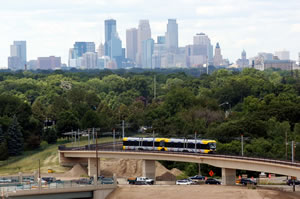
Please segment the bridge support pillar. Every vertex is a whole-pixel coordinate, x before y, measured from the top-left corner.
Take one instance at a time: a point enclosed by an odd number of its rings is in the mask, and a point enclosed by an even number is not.
[[[96,175],[97,175],[97,165],[96,158],[88,158],[88,174],[90,177]],[[98,158],[98,175],[100,175],[100,158]]]
[[[154,181],[156,176],[155,173],[156,168],[155,165],[155,160],[143,160],[143,171],[142,169],[143,173],[142,172],[143,176],[143,177],[147,177],[153,179]]]
[[[234,169],[222,168],[222,185],[235,185],[236,183],[236,170]]]

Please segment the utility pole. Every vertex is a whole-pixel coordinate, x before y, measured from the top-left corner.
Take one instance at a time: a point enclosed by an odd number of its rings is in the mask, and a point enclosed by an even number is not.
[[[154,99],[156,99],[156,75],[154,75]]]
[[[288,143],[287,134],[287,130],[285,133],[285,138],[286,152],[286,161],[288,158],[288,154],[287,156],[288,152]]]
[[[295,144],[293,140],[291,146],[292,144],[291,148],[292,146],[292,163],[294,163],[295,150],[293,149],[295,149],[294,144]]]
[[[195,152],[197,152],[197,131],[195,131]]]
[[[125,129],[124,124],[125,126],[125,122],[126,121],[122,120],[122,138],[126,137],[125,136]]]
[[[244,150],[243,147],[244,149],[243,142],[243,134],[241,134],[241,144],[242,156],[244,156],[244,152],[242,151]]]
[[[113,128],[113,148],[115,151],[115,128]]]
[[[41,177],[40,170],[40,159],[38,159],[39,165],[38,176],[39,174],[39,181]]]
[[[98,135],[97,137],[97,130],[96,133],[96,151],[95,149],[96,153],[96,165],[97,169],[96,167],[97,171],[96,172],[97,174],[96,181],[98,185],[98,179],[99,173],[98,172],[99,168],[98,161],[98,144],[97,139]]]
[[[154,151],[155,143],[155,139],[154,134],[155,136],[155,131],[153,129],[153,149]]]

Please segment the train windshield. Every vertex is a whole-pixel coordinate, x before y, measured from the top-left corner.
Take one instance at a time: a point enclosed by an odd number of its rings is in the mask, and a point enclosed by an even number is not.
[[[209,143],[210,150],[211,149],[216,149],[216,143]]]

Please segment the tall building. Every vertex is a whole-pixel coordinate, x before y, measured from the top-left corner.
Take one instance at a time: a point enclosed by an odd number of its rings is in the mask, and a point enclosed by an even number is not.
[[[137,51],[136,62],[138,66],[142,66],[142,55],[144,54],[143,51],[143,42],[149,39],[151,39],[151,32],[150,25],[148,20],[141,20],[139,21],[138,34],[138,38]]]
[[[109,20],[105,20],[105,56],[107,56],[111,57],[111,53],[110,44],[112,38],[116,33],[117,32],[116,29],[116,20],[112,19],[107,19]]]
[[[148,39],[144,41],[143,42],[143,48],[142,63],[142,67],[145,68],[152,68],[152,57],[154,49],[154,40],[152,39]]]
[[[300,51],[298,54],[298,65],[300,65]]]
[[[217,43],[215,49],[214,62],[214,66],[221,66],[223,63],[223,58],[221,53],[221,49],[219,43]]]
[[[93,52],[85,52],[87,53],[83,54],[82,58],[82,62],[81,67],[83,69],[96,69],[98,67],[97,63],[98,57],[97,53]]]
[[[109,20],[105,20],[105,46],[104,44],[105,50],[105,56],[111,57],[110,58],[111,60],[116,63],[118,68],[122,67],[122,42],[120,39],[116,30],[116,20],[112,19],[107,19]]]
[[[166,45],[169,52],[176,52],[178,48],[178,25],[176,21],[176,19],[168,19],[167,29],[166,36]]]
[[[75,42],[73,50],[73,54],[72,58],[75,59],[79,57],[82,57],[84,53],[89,52],[95,52],[95,43],[93,42]]]
[[[101,43],[100,43],[97,50],[98,57],[101,57],[105,56],[105,49],[103,44]]]
[[[27,60],[26,43],[26,41],[14,41],[13,45],[10,46],[10,56],[8,59],[8,68],[14,70],[24,70]]]
[[[60,69],[61,67],[61,57],[49,56],[51,57],[38,57],[37,62],[37,69],[46,70],[51,70]]]
[[[164,36],[157,36],[157,44],[166,44],[166,37]]]
[[[185,52],[186,56],[186,63],[187,67],[195,67],[202,66],[205,64],[209,64],[213,62],[213,47],[211,44],[211,42],[208,36],[203,33],[198,33],[200,34],[196,34],[193,38],[193,45],[190,45],[186,46]]]
[[[281,60],[290,60],[290,52],[288,51],[283,50],[285,51],[276,51],[274,55],[276,56]]]
[[[249,67],[249,59],[247,59],[246,52],[247,51],[243,50],[241,55],[241,59],[239,59],[236,61],[236,65],[237,64],[239,68],[245,68]]]
[[[134,61],[136,60],[137,50],[137,34],[138,30],[135,28],[131,28],[126,31],[126,45],[127,55],[126,57],[132,61]]]

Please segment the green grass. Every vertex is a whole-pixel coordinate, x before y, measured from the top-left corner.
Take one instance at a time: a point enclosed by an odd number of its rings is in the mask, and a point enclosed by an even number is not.
[[[59,165],[58,152],[58,146],[64,144],[68,147],[74,146],[71,142],[67,142],[66,140],[59,140],[57,144],[50,145],[43,143],[40,148],[41,149],[30,151],[25,151],[22,155],[14,157],[10,157],[7,161],[0,161],[0,175],[9,175],[18,174],[19,172],[26,173],[31,173],[38,170],[39,166],[39,159],[40,161],[40,167],[42,173],[46,173],[48,169],[52,169],[56,172],[64,172],[68,169]],[[98,143],[111,142],[113,141],[111,137],[98,138]],[[80,140],[80,147],[88,144],[87,138]],[[78,146],[78,142],[77,144],[76,146]],[[116,140],[119,141],[119,139]]]

